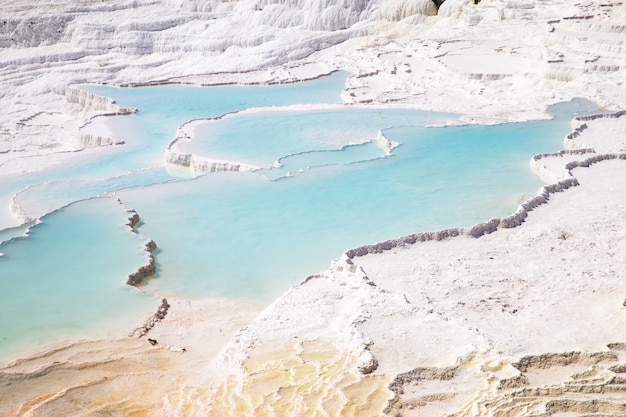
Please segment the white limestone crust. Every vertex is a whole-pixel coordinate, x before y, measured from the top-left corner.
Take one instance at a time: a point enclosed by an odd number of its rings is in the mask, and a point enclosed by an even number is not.
[[[253,319],[255,313],[221,315],[200,302],[173,301],[167,316],[149,332],[166,346],[191,346],[186,353],[155,350],[128,340],[74,343],[0,368],[3,385],[0,414],[37,416],[64,415],[79,402],[85,414],[115,411],[130,414],[138,410],[155,416],[262,415],[280,410],[292,415],[410,414],[471,416],[482,415],[518,416],[567,413],[624,414],[624,271],[626,247],[624,193],[624,117],[577,121],[563,153],[533,158],[534,169],[555,185],[547,187],[509,218],[485,221],[468,232],[454,229],[413,235],[360,248],[363,256],[341,256],[330,268],[292,288]],[[14,176],[60,161],[79,144],[81,128],[96,126],[97,114],[120,111],[108,100],[71,91],[67,85],[95,82],[123,85],[143,85],[170,82],[209,84],[236,82],[280,82],[311,78],[339,68],[354,72],[342,96],[346,103],[375,104],[395,102],[415,108],[463,113],[465,122],[492,123],[544,118],[547,105],[577,97],[594,100],[608,112],[626,103],[624,29],[626,9],[619,3],[554,1],[447,0],[434,17],[429,2],[368,0],[260,1],[174,0],[50,1],[46,8],[34,7],[32,0],[0,0],[0,106],[0,175]],[[173,153],[171,159],[207,170],[220,168],[219,161],[192,162],[191,156]],[[107,144],[105,131],[87,133],[86,144]],[[67,382],[80,369],[82,382]],[[172,386],[161,383],[165,371]]]

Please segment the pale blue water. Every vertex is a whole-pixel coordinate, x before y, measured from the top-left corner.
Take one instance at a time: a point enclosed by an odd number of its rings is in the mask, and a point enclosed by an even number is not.
[[[495,126],[424,127],[455,116],[394,109],[344,109],[277,112],[275,108],[253,114],[234,115],[211,124],[194,145],[201,154],[273,164],[277,159],[285,166],[260,173],[219,173],[188,179],[171,176],[161,165],[165,148],[180,124],[189,119],[216,116],[254,106],[281,106],[299,103],[338,103],[345,73],[310,82],[284,86],[166,87],[137,88],[88,87],[93,91],[113,97],[123,106],[139,107],[137,115],[113,118],[112,124],[127,144],[99,155],[79,159],[74,165],[0,182],[1,198],[24,189],[16,200],[33,212],[55,211],[32,229],[29,237],[0,244],[0,274],[0,361],[66,337],[97,337],[125,323],[138,324],[156,308],[158,298],[124,286],[126,276],[145,261],[143,242],[148,237],[157,241],[157,275],[144,288],[161,296],[244,298],[267,302],[311,273],[317,273],[348,248],[419,231],[469,225],[514,211],[521,199],[536,192],[542,184],[527,169],[532,154],[560,149],[573,112],[591,109],[590,103],[578,102],[557,107],[555,120]],[[378,144],[349,145],[376,136],[381,129],[388,139],[402,143],[389,157]],[[137,236],[124,225],[127,215],[116,199],[137,210],[143,220]],[[0,230],[0,240],[23,234],[23,227]]]
[[[202,156],[238,162],[261,167],[270,167],[276,162],[289,165],[292,171],[313,166],[335,163],[346,163],[385,157],[385,150],[378,146],[349,146],[353,144],[375,139],[380,129],[389,126],[417,126],[454,119],[455,115],[419,112],[413,110],[391,109],[333,108],[334,109],[289,111],[279,110],[270,110],[260,113],[247,113],[235,115],[199,126],[195,130],[197,140],[179,145],[182,151]],[[344,152],[331,152],[340,149]]]
[[[146,238],[131,233],[124,224],[128,215],[123,208],[111,198],[81,201],[80,202],[45,216],[42,223],[31,228],[28,238],[17,238],[0,245],[0,251],[4,254],[0,259],[0,288],[2,288],[0,308],[0,352],[4,354],[19,351],[25,344],[32,348],[59,339],[59,331],[66,338],[82,338],[86,334],[93,334],[91,329],[99,329],[102,335],[106,334],[112,329],[128,322],[119,312],[134,318],[136,323],[141,323],[147,311],[154,310],[155,298],[125,285],[125,276],[134,271],[146,261],[145,254],[140,250]]]
[[[184,292],[186,297],[202,297],[216,294],[232,297],[270,298],[308,275],[324,268],[345,249],[416,232],[455,226],[469,226],[492,217],[511,214],[523,199],[536,192],[543,185],[529,170],[529,160],[535,153],[558,149],[568,127],[564,119],[511,125],[432,128],[416,126],[385,129],[384,133],[390,139],[401,143],[391,157],[343,165],[319,167],[278,181],[267,181],[252,174],[213,174],[182,183],[173,183],[120,193],[120,198],[139,211],[147,219],[142,231],[159,242],[159,274],[149,285],[168,293]],[[302,127],[300,116],[281,118],[275,132],[291,132],[295,124]],[[367,125],[371,120],[370,111],[349,110],[354,125]],[[405,122],[406,111],[390,110],[385,120]],[[415,118],[418,124],[425,122],[418,113]],[[320,126],[317,121],[310,126],[315,130]],[[360,112],[363,119],[353,120]]]
[[[147,167],[163,171],[162,162],[166,145],[174,138],[177,127],[186,121],[192,119],[218,116],[247,108],[272,105],[331,103],[341,103],[340,94],[348,73],[338,72],[311,82],[271,86],[256,85],[244,86],[220,86],[208,88],[189,86],[159,86],[147,88],[120,88],[104,86],[88,85],[81,87],[91,92],[112,97],[123,107],[133,107],[141,110],[132,117],[112,117],[111,122],[121,139],[127,143],[123,146],[111,148],[107,153],[88,156],[77,155],[73,163],[52,169],[42,173],[27,174],[9,178],[3,178],[0,184],[0,201],[9,201],[13,194],[33,184],[40,184],[48,181],[96,179],[102,182],[111,179],[107,190],[117,190],[115,177],[142,174]],[[8,209],[0,217],[0,230],[13,226]],[[67,183],[67,193],[75,195],[74,184]],[[90,191],[81,196],[87,198],[93,196]],[[161,182],[161,178],[156,178],[153,182]],[[57,189],[61,188],[63,184],[56,184]],[[61,195],[60,201],[65,201]]]

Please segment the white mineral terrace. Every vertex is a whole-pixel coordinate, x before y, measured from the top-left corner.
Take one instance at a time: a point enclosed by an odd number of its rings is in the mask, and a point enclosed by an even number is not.
[[[322,110],[344,109],[345,105],[310,105],[295,105],[276,107],[258,107],[230,113],[214,118],[190,120],[179,127],[174,138],[165,149],[164,156],[165,165],[188,170],[193,175],[203,174],[224,171],[253,171],[270,166],[263,167],[242,162],[215,158],[210,155],[200,155],[195,152],[194,142],[198,141],[198,131],[202,126],[213,123],[226,118],[242,115],[256,114],[268,112],[278,113],[283,112],[302,112]],[[399,144],[388,139],[379,131],[371,138],[356,138],[346,145],[355,145],[375,141],[388,156]],[[388,106],[380,105],[354,105],[350,108],[388,108]],[[114,139],[102,140],[108,144],[115,143]],[[280,165],[280,158],[275,161],[273,166]],[[97,127],[88,125],[90,130]],[[203,139],[210,141],[211,137]],[[394,108],[401,107],[395,104]],[[292,155],[284,155],[283,158]],[[106,127],[102,130],[106,131]]]
[[[626,114],[575,119],[561,152],[533,157],[530,167],[547,185],[509,217],[488,220],[472,228],[423,233],[407,229],[405,237],[348,250],[331,262],[328,269],[305,279],[266,307],[227,300],[166,300],[145,323],[132,323],[120,338],[70,342],[0,366],[0,416],[122,415],[145,416],[377,416],[626,416]],[[462,113],[466,122],[489,123],[545,118],[546,106],[580,96],[595,101],[606,114],[621,110],[626,102],[626,4],[608,1],[520,0],[445,1],[438,11],[430,0],[299,1],[243,0],[236,2],[177,0],[50,1],[43,8],[31,0],[0,0],[0,178],[73,162],[84,154],[109,152],[116,142],[95,116],[126,111],[103,98],[78,94],[68,86],[81,83],[132,85],[171,82],[197,84],[284,82],[311,78],[339,69],[352,72],[342,96],[345,103],[396,103],[421,109]],[[146,245],[148,268],[154,262],[149,241]]]

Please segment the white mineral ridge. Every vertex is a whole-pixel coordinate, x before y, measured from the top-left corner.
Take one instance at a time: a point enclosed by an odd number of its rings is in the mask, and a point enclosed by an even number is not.
[[[2,25],[0,37],[0,168],[4,172],[23,172],[22,156],[53,153],[109,143],[102,138],[79,138],[78,128],[94,113],[94,107],[82,107],[63,98],[68,84],[90,82],[124,84],[159,82],[231,82],[286,81],[315,76],[338,67],[352,71],[357,75],[349,80],[344,97],[346,102],[377,102],[402,101],[418,107],[464,113],[467,121],[504,121],[543,117],[545,105],[577,96],[587,97],[610,109],[624,100],[623,91],[625,57],[623,41],[625,7],[593,1],[580,6],[568,1],[507,1],[485,0],[476,5],[466,0],[445,1],[437,17],[431,1],[381,0],[236,1],[144,0],[74,2],[59,0],[47,2],[45,7],[28,1],[1,1]],[[316,64],[307,71],[297,70],[306,62]],[[239,71],[243,76],[211,76]]]
[[[3,109],[0,119],[0,167],[8,161],[27,154],[65,151],[80,148],[81,141],[76,139],[78,126],[91,115],[90,109],[67,103],[63,96],[68,85],[73,83],[102,82],[121,84],[136,84],[220,72],[234,72],[270,68],[309,57],[319,51],[347,40],[373,32],[379,19],[396,19],[417,13],[434,13],[432,7],[416,7],[414,2],[397,2],[387,5],[380,1],[265,1],[247,0],[235,2],[211,1],[84,1],[79,3],[59,0],[46,3],[45,7],[26,1],[4,1],[0,2],[2,13],[2,29],[0,33],[0,103]],[[299,78],[297,73],[270,71],[262,77],[263,81],[279,81]],[[10,165],[3,168],[18,172],[21,168]],[[37,116],[46,113],[49,121]],[[326,72],[333,66],[327,66],[320,72]],[[42,134],[32,135],[33,128]]]

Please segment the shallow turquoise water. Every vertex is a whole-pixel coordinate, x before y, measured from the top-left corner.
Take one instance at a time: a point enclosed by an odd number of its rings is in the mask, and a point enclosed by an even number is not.
[[[55,210],[59,210],[44,218],[43,223],[33,228],[28,238],[10,240],[24,234],[24,227],[14,227],[7,212],[0,218],[0,266],[0,334],[0,361],[30,352],[48,344],[72,337],[100,337],[115,328],[138,325],[154,311],[159,299],[153,295],[148,296],[124,285],[127,275],[145,262],[144,237],[137,239],[125,228],[126,213],[108,209],[108,198],[72,203],[122,189],[175,180],[162,166],[165,147],[174,138],[177,127],[189,118],[212,117],[250,107],[271,104],[281,105],[299,103],[339,103],[341,90],[347,74],[337,73],[312,82],[276,86],[232,86],[211,88],[171,86],[130,89],[94,86],[84,88],[114,97],[121,106],[137,107],[141,110],[133,117],[112,117],[111,123],[119,139],[124,139],[127,144],[96,155],[77,155],[72,164],[59,166],[46,171],[7,178],[0,180],[0,197],[8,207],[9,199],[18,192],[17,200],[30,213],[41,214]],[[90,252],[81,251],[88,239]]]
[[[270,86],[259,85],[241,86],[220,86],[208,88],[191,86],[160,86],[140,88],[120,88],[108,86],[88,85],[80,86],[85,90],[114,98],[120,106],[138,108],[139,112],[131,117],[124,116],[110,117],[110,124],[116,132],[116,139],[123,139],[127,144],[110,148],[106,153],[76,158],[70,166],[62,165],[41,173],[32,173],[4,179],[0,183],[0,199],[7,202],[14,193],[34,184],[56,181],[55,187],[62,194],[72,194],[74,199],[78,197],[74,181],[97,180],[102,184],[108,182],[107,186],[98,191],[117,190],[117,178],[124,177],[122,186],[126,186],[133,181],[133,177],[138,176],[137,184],[145,184],[146,177],[142,171],[148,168],[164,170],[162,164],[165,147],[175,136],[177,128],[187,120],[208,117],[215,117],[247,108],[272,105],[341,103],[340,94],[348,73],[338,72],[329,76],[308,82]],[[0,216],[0,229],[4,229],[15,225],[7,212]],[[94,195],[91,191],[86,191],[81,198],[88,198]],[[164,179],[160,176],[152,182],[160,182]],[[57,181],[71,181],[64,184]],[[67,190],[61,191],[65,184]]]
[[[2,328],[0,335],[0,354],[19,352],[26,344],[30,347],[41,346],[50,341],[59,341],[65,338],[80,338],[96,329],[103,335],[120,326],[130,317],[134,317],[136,323],[141,324],[146,312],[155,309],[156,299],[125,285],[125,277],[146,262],[146,255],[142,250],[145,238],[132,233],[124,224],[128,216],[124,208],[111,198],[82,201],[44,217],[41,224],[31,227],[28,238],[17,238],[0,246],[0,250],[4,255],[0,257],[0,286],[2,290],[0,308],[0,321]],[[127,318],[117,313],[122,312]]]
[[[278,159],[284,167],[256,173],[220,173],[191,178],[174,176],[162,167],[163,153],[179,125],[190,118],[213,117],[254,106],[284,106],[299,103],[338,103],[345,73],[310,82],[284,86],[158,87],[131,89],[89,86],[92,91],[111,96],[121,105],[140,108],[136,115],[112,118],[111,126],[127,144],[96,156],[86,156],[74,165],[0,182],[0,196],[9,196],[22,189],[16,200],[32,213],[50,213],[25,237],[0,244],[0,328],[0,360],[67,337],[96,337],[125,322],[137,324],[155,310],[158,298],[124,286],[126,276],[145,261],[143,243],[148,236],[156,241],[158,274],[143,287],[160,296],[210,297],[221,296],[268,301],[310,274],[318,272],[348,248],[420,231],[467,225],[513,212],[521,199],[536,192],[542,183],[527,168],[531,155],[560,149],[573,113],[591,108],[590,103],[578,102],[555,107],[555,120],[491,126],[424,127],[455,116],[397,109],[319,109],[308,111],[278,111],[274,108],[226,117],[213,123],[190,146],[204,156],[253,161],[269,167]],[[376,136],[381,129],[388,139],[401,143],[389,156],[378,144],[350,145]],[[142,220],[138,237],[124,226],[127,215],[116,199],[137,210]],[[23,234],[23,227],[0,230],[0,241]]]
[[[414,110],[348,107],[343,108],[296,110],[289,111],[269,109],[263,112],[243,113],[212,121],[195,128],[195,140],[180,145],[181,151],[223,160],[235,161],[261,167],[270,167],[281,158],[280,163],[300,161],[295,168],[322,165],[325,160],[329,163],[373,159],[385,155],[385,149],[364,146],[351,149],[349,145],[374,140],[377,136],[380,129],[391,126],[417,126],[454,119],[456,115],[420,112]],[[356,155],[343,161],[342,156],[349,153],[364,154],[359,159]],[[348,146],[343,153],[322,152],[341,149]],[[299,158],[287,157],[298,154]]]
[[[510,125],[431,128],[418,126],[426,121],[418,114],[414,119],[417,126],[384,129],[384,134],[391,140],[402,143],[389,157],[348,164],[318,167],[277,181],[268,181],[253,174],[233,173],[212,174],[182,183],[172,183],[119,193],[120,198],[140,212],[145,220],[142,231],[159,242],[159,274],[148,286],[166,293],[184,293],[188,298],[215,295],[269,299],[309,275],[327,267],[330,261],[349,248],[416,232],[456,226],[469,226],[492,217],[509,215],[522,200],[537,192],[543,183],[529,171],[529,160],[535,153],[559,149],[562,138],[569,129],[565,119]],[[277,119],[276,131],[290,134],[294,125],[302,126],[302,117],[294,115]],[[350,110],[353,119],[360,113],[363,120],[351,120],[363,126],[371,122],[370,111]],[[406,111],[390,110],[385,120],[405,122]]]

